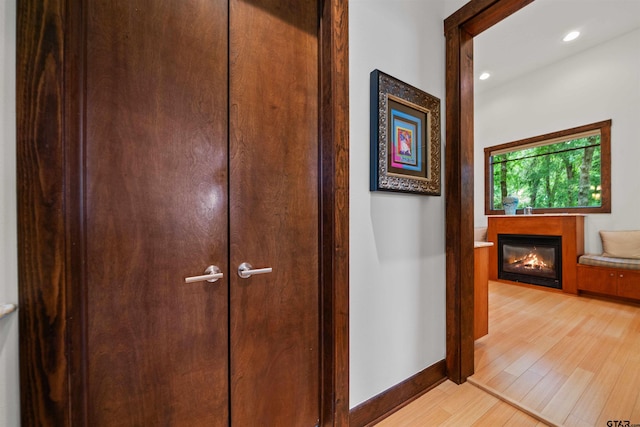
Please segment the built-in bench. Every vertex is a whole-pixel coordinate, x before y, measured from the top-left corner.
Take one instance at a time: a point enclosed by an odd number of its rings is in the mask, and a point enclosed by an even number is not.
[[[586,254],[579,257],[577,268],[578,290],[609,296],[629,299],[640,300],[640,231],[600,231],[604,253],[598,255],[594,254]]]

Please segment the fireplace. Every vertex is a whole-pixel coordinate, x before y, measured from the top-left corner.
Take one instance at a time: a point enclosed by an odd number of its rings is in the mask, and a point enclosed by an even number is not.
[[[536,238],[540,236],[561,236],[561,254],[557,254],[561,259],[561,272],[559,271],[562,292],[577,294],[577,258],[584,253],[584,214],[534,214],[532,215],[494,215],[488,217],[487,240],[494,243],[489,255],[489,280],[498,280],[498,267],[503,263],[498,261],[498,235],[525,235],[529,238]]]
[[[562,236],[507,234],[498,234],[498,278],[512,281],[544,286],[553,288],[562,289]]]

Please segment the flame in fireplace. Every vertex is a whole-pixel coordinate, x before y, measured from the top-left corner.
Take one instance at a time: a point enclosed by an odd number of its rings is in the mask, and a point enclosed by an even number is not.
[[[550,267],[541,259],[540,259],[536,253],[531,252],[521,259],[517,261],[523,268],[540,270]]]
[[[527,241],[530,236],[525,236],[528,238],[518,240],[516,239],[499,242],[500,252],[502,260],[498,265],[498,277],[505,279],[540,284],[536,281],[543,280],[559,283],[559,279],[560,267],[556,264],[559,260],[560,249],[558,245],[547,245],[546,239],[541,246],[537,246],[536,238]]]

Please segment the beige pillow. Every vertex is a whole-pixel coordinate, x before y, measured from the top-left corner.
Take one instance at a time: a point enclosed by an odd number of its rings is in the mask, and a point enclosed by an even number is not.
[[[477,227],[475,228],[474,229],[474,241],[481,241],[483,242],[487,240],[487,227]]]
[[[603,252],[603,256],[637,259],[640,259],[640,230],[634,230],[632,231],[600,231],[600,235],[602,242]]]

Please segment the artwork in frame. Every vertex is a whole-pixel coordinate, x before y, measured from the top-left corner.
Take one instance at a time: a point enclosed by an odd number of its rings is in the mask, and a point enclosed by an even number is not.
[[[441,144],[440,99],[375,69],[370,76],[371,98],[370,191],[388,191],[441,196]]]

